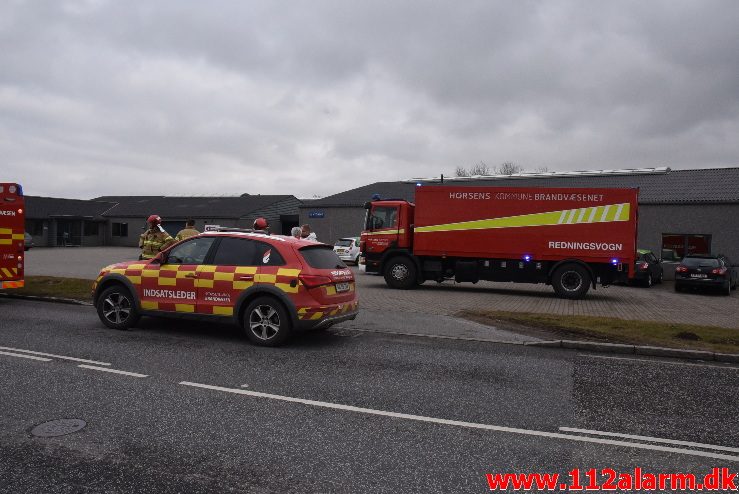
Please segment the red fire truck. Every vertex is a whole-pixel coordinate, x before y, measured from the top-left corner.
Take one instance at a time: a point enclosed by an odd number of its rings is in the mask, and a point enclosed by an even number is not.
[[[583,298],[591,286],[608,285],[616,281],[626,281],[632,276],[636,253],[637,211],[638,189],[533,188],[529,187],[478,187],[426,185],[416,187],[415,204],[402,200],[377,200],[366,203],[367,215],[360,245],[366,272],[382,274],[390,288],[410,289],[428,280],[466,282],[491,281],[551,284],[559,297],[575,299]]]
[[[0,289],[19,288],[24,287],[24,255],[25,209],[22,188],[19,184],[11,183],[0,183]]]

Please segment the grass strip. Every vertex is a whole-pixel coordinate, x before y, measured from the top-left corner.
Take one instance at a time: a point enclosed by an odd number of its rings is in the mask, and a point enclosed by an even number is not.
[[[29,276],[25,278],[25,288],[15,289],[0,290],[0,293],[4,293],[16,295],[22,295],[63,298],[87,302],[92,302],[91,291],[93,280],[73,278],[42,276]]]
[[[522,332],[531,329],[539,333],[551,334],[553,339],[582,339],[612,343],[619,343],[665,347],[681,349],[703,350],[728,353],[739,353],[739,329],[649,321],[589,316],[574,316],[533,313],[522,313],[502,311],[466,310],[458,313],[458,316],[481,323]]]

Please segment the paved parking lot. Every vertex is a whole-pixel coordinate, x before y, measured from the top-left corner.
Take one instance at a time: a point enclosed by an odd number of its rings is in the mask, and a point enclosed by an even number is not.
[[[739,290],[728,297],[713,293],[675,293],[672,281],[649,288],[616,286],[591,290],[585,300],[564,300],[556,298],[550,286],[481,282],[475,285],[465,284],[427,282],[417,289],[406,291],[389,289],[382,277],[357,273],[357,283],[361,306],[368,309],[397,313],[408,312],[437,315],[452,315],[463,309],[482,309],[572,315],[586,315],[739,328]],[[101,248],[33,249],[27,252],[27,274],[77,277],[93,279],[101,266],[120,260],[137,259],[138,249],[105,247]]]

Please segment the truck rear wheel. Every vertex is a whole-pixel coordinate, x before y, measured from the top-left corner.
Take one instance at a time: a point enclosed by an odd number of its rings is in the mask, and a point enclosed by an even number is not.
[[[384,277],[388,286],[399,289],[410,289],[417,286],[417,272],[416,267],[411,259],[404,257],[396,257],[387,262],[384,272]]]
[[[552,278],[552,285],[557,295],[562,298],[575,299],[579,299],[583,298],[590,288],[591,280],[589,273],[584,267],[577,264],[566,264],[556,269]]]

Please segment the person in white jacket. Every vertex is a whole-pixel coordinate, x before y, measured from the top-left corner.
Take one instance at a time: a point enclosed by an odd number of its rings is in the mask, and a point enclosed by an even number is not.
[[[317,242],[317,237],[315,233],[311,231],[311,227],[307,224],[303,224],[301,228],[302,232],[301,234],[301,238],[311,241]]]

